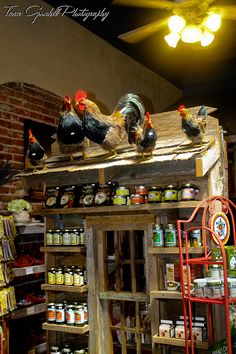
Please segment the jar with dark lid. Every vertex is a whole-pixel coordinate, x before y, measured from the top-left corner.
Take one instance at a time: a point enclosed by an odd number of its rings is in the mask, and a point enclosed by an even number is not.
[[[71,268],[67,268],[64,272],[64,283],[66,286],[70,286],[73,285],[73,277],[74,273],[72,269]]]
[[[63,231],[62,234],[62,244],[66,246],[67,245],[71,245],[71,234],[70,230],[67,229]]]
[[[195,190],[194,186],[189,183],[186,184],[182,186],[181,187],[181,200],[184,201],[195,200]]]
[[[84,228],[80,228],[79,233],[80,241],[80,245],[83,246],[84,246],[86,242],[85,237],[85,233]]]
[[[61,354],[61,350],[60,352],[59,347],[55,346],[52,346],[50,349],[50,354]]]
[[[48,284],[51,285],[55,285],[56,283],[56,281],[55,276],[56,272],[55,268],[49,268],[48,271]]]
[[[61,267],[57,267],[59,268],[56,268],[55,275],[55,281],[56,285],[63,285],[64,283],[64,273],[62,268]]]
[[[56,246],[61,245],[62,245],[62,238],[61,231],[62,230],[58,229],[54,231],[53,232],[53,245],[58,245]]]
[[[52,230],[48,230],[46,233],[46,245],[53,245],[53,234]]]
[[[157,203],[162,202],[162,189],[154,186],[149,189],[148,190],[148,203],[152,204],[153,203]]]
[[[71,232],[70,237],[71,235],[71,245],[79,245],[80,243],[80,239],[79,230],[77,229],[73,229]]]
[[[70,354],[71,353],[71,349],[69,348],[64,348],[61,350],[61,354]]]
[[[50,323],[55,323],[56,321],[56,308],[55,303],[48,303],[47,306],[47,322]]]
[[[138,204],[145,204],[145,199],[144,195],[136,194],[131,194],[130,199],[130,203],[131,205]]]
[[[144,196],[148,195],[148,191],[147,187],[146,187],[142,185],[140,186],[135,186],[135,194],[138,194]]]
[[[63,304],[61,303],[57,303],[56,305],[55,303],[56,309],[56,324],[64,324],[65,322],[65,309]]]
[[[68,325],[74,325],[75,323],[75,317],[74,306],[72,305],[67,305],[66,308],[66,321]]]
[[[178,188],[176,186],[172,185],[168,185],[164,190],[164,201],[167,202],[177,202],[178,200]]]
[[[156,247],[163,247],[164,245],[164,234],[162,226],[163,225],[155,224],[153,226],[153,246]]]

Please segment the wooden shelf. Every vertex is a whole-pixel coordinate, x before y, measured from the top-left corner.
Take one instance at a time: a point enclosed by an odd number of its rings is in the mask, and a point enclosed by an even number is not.
[[[44,223],[37,223],[31,222],[33,223],[16,223],[15,225],[17,228],[19,234],[33,234],[44,233]]]
[[[148,253],[151,254],[165,255],[166,254],[179,254],[179,248],[177,247],[149,247],[148,249]],[[189,253],[194,254],[201,254],[204,252],[204,248],[202,247],[189,247]],[[186,249],[184,246],[183,248],[183,253],[187,252],[186,251]]]
[[[52,331],[68,333],[81,334],[81,335],[86,333],[89,332],[89,325],[79,326],[60,325],[58,324],[50,324],[46,322],[42,324],[42,328],[45,330]]]
[[[117,300],[130,301],[147,302],[147,295],[144,293],[134,293],[122,291],[123,292],[107,291],[105,292],[101,292],[99,293],[99,297],[100,299],[109,300]]]
[[[41,213],[46,216],[48,215],[63,214],[73,214],[90,215],[110,214],[119,212],[130,213],[139,212],[154,213],[160,211],[158,210],[173,209],[194,208],[199,205],[200,201],[181,201],[179,202],[166,202],[154,204],[130,205],[116,206],[116,205],[100,207],[95,207],[73,208],[62,209],[60,208],[56,209],[52,209],[42,210]]]
[[[81,253],[86,251],[86,247],[74,246],[44,246],[40,247],[40,249],[41,252],[54,253],[59,253],[63,252],[68,253]]]
[[[39,273],[44,273],[45,271],[45,265],[36,265],[34,266],[23,267],[17,268],[12,268],[13,273],[14,277],[24,276]]]
[[[88,287],[87,285],[81,286],[74,286],[58,285],[42,284],[41,287],[42,290],[58,292],[66,292],[84,293],[88,291]]]
[[[23,308],[19,308],[10,313],[10,318],[15,320],[16,319],[24,318],[30,316],[45,312],[46,312],[46,305],[45,303],[42,303]]]
[[[47,351],[47,342],[42,343],[37,345],[32,349],[34,349],[36,354],[46,353]]]
[[[170,338],[165,337],[161,337],[157,335],[154,335],[152,338],[153,343],[168,345],[174,346],[185,347],[185,341],[184,339]],[[199,342],[194,342],[195,348],[199,349],[208,350],[209,348],[209,342],[203,342],[197,341]],[[190,339],[188,342],[188,343],[190,347]]]
[[[182,300],[182,292],[178,291],[174,291],[163,290],[159,291],[151,291],[150,293],[153,298],[162,299],[175,299]]]

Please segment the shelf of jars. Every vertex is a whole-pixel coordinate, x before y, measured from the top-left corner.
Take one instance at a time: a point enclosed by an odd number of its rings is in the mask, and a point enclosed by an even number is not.
[[[62,245],[64,246],[44,246],[40,248],[41,253],[42,252],[49,253],[82,253],[86,252],[86,247],[74,246],[66,246]]]
[[[160,344],[169,345],[174,346],[185,347],[185,339],[173,338],[162,337],[157,335],[154,335],[152,338],[153,343]],[[208,350],[209,348],[209,343],[208,341],[204,342],[199,341],[195,341],[194,344],[195,348],[198,349]],[[190,347],[190,341],[189,339],[188,344]]]
[[[57,292],[63,292],[80,293],[85,293],[88,291],[88,287],[87,285],[81,286],[76,286],[62,285],[58,285],[42,284],[41,287],[42,290]]]
[[[155,213],[156,210],[175,209],[195,208],[199,205],[200,201],[181,201],[177,202],[164,202],[152,204],[116,205],[109,206],[87,207],[62,208],[50,209],[41,210],[41,214],[45,216],[60,214],[75,214],[88,215],[92,214],[96,215],[105,214],[109,213],[109,214],[121,212],[130,213],[139,212]]]
[[[45,322],[45,323],[42,324],[42,328],[45,330],[50,331],[54,331],[68,333],[81,334],[81,335],[89,332],[89,325],[77,326],[68,325],[62,324],[53,324]]]

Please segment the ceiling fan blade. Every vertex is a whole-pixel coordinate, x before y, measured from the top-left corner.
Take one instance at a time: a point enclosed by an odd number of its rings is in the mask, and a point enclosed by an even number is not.
[[[162,19],[146,25],[139,28],[125,33],[118,36],[118,38],[119,38],[126,42],[131,43],[136,43],[145,39],[149,36],[165,27],[169,18],[170,17],[167,17]]]
[[[194,5],[199,1],[197,0],[183,0],[180,2],[173,2],[166,0],[114,0],[112,4],[114,5],[129,6],[137,7],[148,8],[162,9],[171,10],[175,8],[179,8],[188,7]]]
[[[221,11],[222,17],[223,18],[230,20],[236,20],[236,5],[218,5],[220,6],[216,6],[209,8],[209,11],[217,12],[219,10]]]

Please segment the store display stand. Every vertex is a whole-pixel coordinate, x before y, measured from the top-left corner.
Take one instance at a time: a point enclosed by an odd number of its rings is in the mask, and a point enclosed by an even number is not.
[[[194,303],[201,303],[207,305],[209,341],[212,345],[214,342],[212,304],[218,304],[224,306],[225,316],[226,340],[229,354],[233,353],[232,349],[230,325],[229,305],[236,302],[236,298],[229,298],[227,265],[226,252],[224,246],[225,241],[227,241],[229,234],[229,219],[231,226],[231,233],[233,237],[233,244],[236,245],[236,239],[234,215],[233,213],[236,209],[236,205],[226,197],[214,196],[208,198],[201,202],[199,206],[194,211],[188,220],[178,220],[177,223],[181,272],[182,294],[185,329],[185,333],[187,333],[187,323],[189,320],[190,338],[190,344],[191,354],[195,354],[195,344],[192,331],[193,323],[192,319],[193,315],[193,307]],[[222,267],[223,271],[224,285],[224,296],[217,298],[208,298],[204,297],[198,298],[191,293],[191,265],[203,264],[208,271],[210,265],[216,264]],[[189,251],[188,242],[191,231],[201,228],[202,232],[204,255],[198,258],[192,258]],[[222,256],[222,260],[216,261],[212,259],[212,253],[210,249],[214,244],[219,246]],[[223,226],[224,231],[220,237],[217,228],[217,216],[222,217],[225,222]],[[191,224],[201,213],[201,226],[191,226]],[[183,253],[182,240],[181,236],[183,229],[185,233],[186,253]],[[189,342],[187,336],[185,336],[185,342],[186,354],[189,354]],[[187,282],[184,281],[184,268],[187,272]],[[217,325],[221,327],[217,331],[222,331],[222,322]]]

